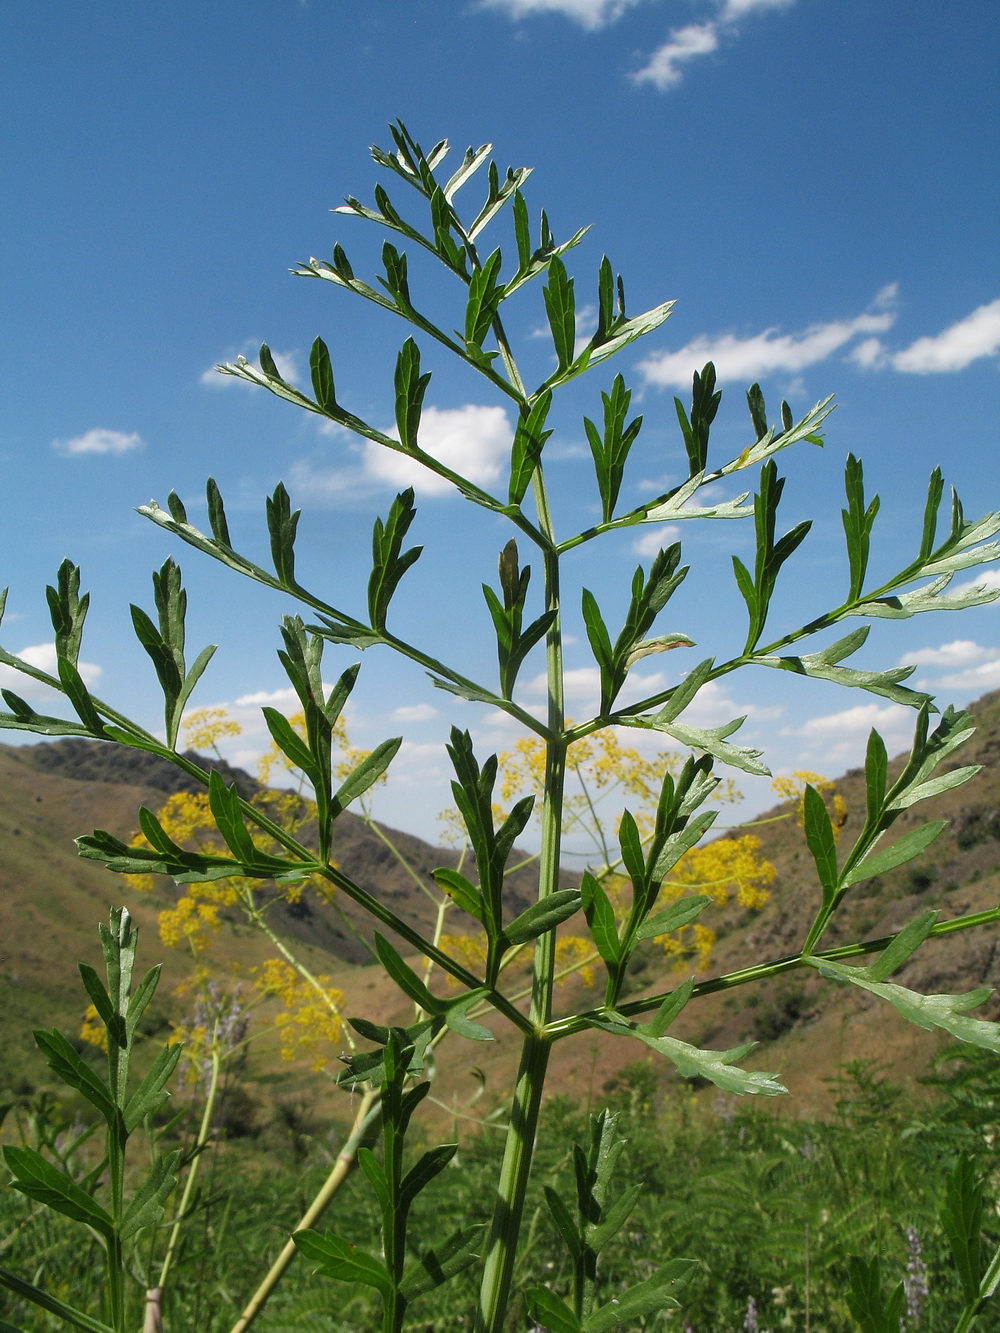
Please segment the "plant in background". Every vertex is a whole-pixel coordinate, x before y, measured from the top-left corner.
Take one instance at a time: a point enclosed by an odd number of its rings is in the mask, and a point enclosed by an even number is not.
[[[871,584],[867,568],[878,499],[865,498],[861,463],[849,455],[845,475],[846,592],[812,608],[805,624],[769,640],[766,631],[779,575],[809,532],[808,521],[781,533],[777,519],[783,488],[774,455],[800,442],[816,443],[831,402],[820,402],[797,421],[785,402],[772,424],[758,385],[747,392],[751,428],[745,446],[728,461],[709,463],[711,429],[721,401],[711,363],[694,376],[691,404],[675,401],[688,472],[684,481],[625,510],[618,504],[629,455],[641,427],[619,375],[586,425],[602,518],[582,531],[566,532],[544,469],[556,393],[667,320],[672,303],[629,316],[622,281],[605,257],[597,274],[597,329],[578,344],[575,287],[563,260],[584,232],[557,243],[544,212],[534,233],[522,192],[528,169],[498,171],[487,145],[467,152],[450,177],[440,172],[449,148],[444,140],[426,152],[397,124],[392,152],[373,149],[374,161],[419,197],[429,217],[421,230],[376,186],[374,209],[351,197],[340,211],[379,226],[442,264],[460,296],[456,332],[424,315],[407,253],[386,239],[377,288],[357,276],[339,243],[329,261],[311,260],[297,271],[380,307],[409,326],[394,373],[395,430],[383,431],[353,413],[339,397],[328,348],[318,337],[311,351],[312,395],[283,379],[266,344],[257,367],[242,359],[223,369],[422,467],[515,531],[500,555],[499,590],[487,589],[485,614],[497,634],[497,681],[485,684],[394,629],[393,602],[423,548],[405,544],[416,517],[413,490],[403,490],[373,525],[371,574],[360,598],[345,586],[331,601],[299,582],[295,548],[300,517],[282,484],[265,503],[273,572],[234,548],[218,486],[207,482],[208,532],[195,526],[177,495],[140,511],[164,530],[242,576],[296,600],[309,618],[283,616],[279,658],[302,708],[301,732],[274,710],[263,710],[275,745],[309,782],[316,835],[307,839],[175,748],[181,717],[214,649],[186,664],[184,630],[186,597],[173,559],[154,575],[155,618],[133,607],[133,623],[165,696],[163,736],[156,736],[89,692],[76,666],[88,602],[68,561],[50,595],[58,668],[53,676],[0,650],[0,660],[63,693],[76,718],[42,716],[10,689],[0,725],[41,734],[85,736],[162,754],[204,786],[215,832],[211,846],[187,848],[150,811],[139,812],[144,844],[130,845],[101,830],[77,840],[82,854],[124,874],[165,873],[184,885],[232,883],[335,888],[371,914],[379,962],[418,1012],[406,1029],[351,1020],[372,1049],[349,1056],[343,1083],[381,1090],[383,1153],[363,1160],[382,1215],[382,1256],[364,1254],[338,1235],[302,1238],[311,1258],[334,1279],[368,1282],[380,1293],[386,1333],[401,1330],[409,1300],[470,1261],[479,1267],[479,1295],[469,1316],[477,1333],[498,1333],[521,1316],[514,1274],[550,1053],[555,1043],[595,1031],[635,1041],[671,1062],[684,1078],[706,1079],[726,1092],[776,1096],[786,1091],[773,1075],[741,1066],[751,1047],[705,1051],[671,1033],[676,1018],[698,996],[804,969],[883,999],[919,1026],[1000,1052],[1000,1027],[968,1016],[989,992],[924,997],[889,979],[927,938],[1000,921],[1000,908],[943,922],[927,911],[894,937],[829,946],[826,937],[844,898],[857,885],[913,860],[942,831],[943,821],[920,823],[890,842],[902,812],[972,778],[975,766],[957,767],[954,755],[972,731],[966,715],[947,707],[931,729],[932,700],[903,684],[913,668],[861,669],[847,664],[868,639],[869,627],[843,624],[981,605],[1000,595],[982,586],[947,590],[954,573],[1000,558],[1000,513],[970,523],[953,495],[949,522],[938,532],[944,482],[934,471],[915,557],[893,577]],[[798,952],[778,959],[751,958],[734,973],[625,1000],[630,969],[643,941],[673,934],[697,921],[711,900],[705,894],[663,895],[663,886],[713,828],[719,766],[766,775],[760,752],[733,740],[741,719],[711,729],[693,724],[687,712],[703,688],[748,665],[788,672],[871,693],[915,710],[910,758],[890,782],[885,745],[874,731],[867,746],[865,822],[850,849],[838,850],[837,829],[817,785],[805,785],[802,823],[819,881],[815,915]],[[335,865],[336,820],[386,772],[401,742],[389,738],[341,774],[333,767],[337,727],[360,666],[351,663],[330,689],[323,682],[321,657],[327,644],[356,653],[384,647],[429,672],[438,688],[506,714],[541,746],[541,788],[497,815],[498,759],[477,755],[469,732],[451,730],[454,791],[475,869],[438,871],[438,883],[486,940],[481,958],[467,962],[418,930]],[[477,1042],[493,1036],[478,1019],[485,1010],[518,1033],[523,1046],[489,1221],[481,1241],[462,1235],[419,1252],[410,1236],[408,1203],[439,1169],[446,1150],[433,1150],[404,1171],[403,1145],[427,1050],[447,1032]],[[634,663],[690,640],[655,623],[688,574],[678,541],[665,545],[631,580],[617,631],[591,590],[564,591],[564,556],[605,535],[635,526],[750,519],[756,536],[753,560],[732,559],[736,586],[746,608],[746,641],[733,658],[705,657],[672,685],[638,699],[621,697]],[[648,819],[624,809],[603,862],[621,877],[612,894],[596,872],[584,875],[580,890],[559,885],[572,748],[615,728],[654,732],[690,755],[658,776]],[[595,1260],[618,1207],[602,1194],[605,1123],[583,1156],[585,1185],[553,1210],[575,1275],[570,1293],[531,1291],[531,1307],[555,1327],[601,1333],[673,1303],[681,1269],[668,1267],[655,1281],[608,1289]],[[414,335],[443,347],[516,409],[506,489],[496,494],[435,457],[421,445],[421,413],[430,378]],[[554,1016],[558,928],[580,911],[605,978],[603,993],[578,1012]],[[540,280],[555,366],[534,388],[525,385],[504,326],[504,302]],[[578,598],[600,683],[600,704],[594,715],[571,723],[564,710],[563,618]],[[505,901],[504,878],[511,852],[538,804],[541,828],[537,902],[514,917]],[[544,719],[517,702],[517,672],[544,640],[548,704]],[[483,235],[505,208],[513,221],[513,258],[483,247]],[[504,968],[513,953],[530,954],[530,992],[525,1006]],[[485,166],[486,198],[470,217],[459,213],[456,197]],[[724,499],[706,487],[756,470],[758,491]],[[535,549],[542,576],[531,585],[516,542]],[[457,983],[458,994],[430,989],[439,972]],[[402,953],[428,959],[435,972],[419,974]]]
[[[0,1285],[80,1329],[95,1333],[127,1333],[137,1301],[129,1299],[132,1263],[144,1267],[137,1248],[145,1233],[159,1223],[176,1178],[181,1153],[155,1153],[138,1187],[126,1189],[126,1152],[130,1138],[170,1097],[165,1086],[181,1055],[181,1044],[165,1045],[136,1087],[131,1087],[130,1070],[137,1024],[153,996],[159,979],[159,966],[150,969],[133,992],[132,982],[137,936],[127,909],[112,910],[109,928],[100,927],[106,970],[106,986],[91,966],[80,963],[81,978],[104,1027],[107,1062],[107,1079],[94,1072],[67,1038],[57,1031],[35,1031],[35,1039],[58,1078],[83,1096],[105,1121],[105,1152],[97,1166],[78,1180],[66,1160],[53,1162],[50,1156],[28,1146],[5,1146],[4,1155],[15,1190],[84,1225],[101,1242],[104,1264],[100,1320],[70,1305],[4,1269],[0,1269]]]

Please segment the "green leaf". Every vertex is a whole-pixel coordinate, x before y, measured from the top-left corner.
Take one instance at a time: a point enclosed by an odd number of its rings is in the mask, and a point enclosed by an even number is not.
[[[58,1031],[35,1030],[33,1034],[36,1043],[46,1057],[50,1067],[64,1083],[78,1091],[102,1114],[109,1125],[113,1123],[118,1111],[108,1085],[84,1062],[69,1041]]]
[[[383,1214],[387,1213],[391,1209],[392,1201],[387,1179],[384,1171],[370,1148],[363,1146],[358,1150],[357,1161],[369,1182],[372,1186]]]
[[[444,1170],[453,1159],[458,1149],[458,1145],[454,1143],[435,1147],[423,1153],[416,1163],[406,1174],[401,1182],[400,1195],[400,1205],[406,1208],[419,1193],[438,1175]]]
[[[495,1039],[493,1034],[487,1027],[470,1019],[468,1015],[469,1009],[483,1000],[488,993],[484,987],[472,991],[467,995],[448,1005],[444,1013],[445,1021],[448,1027],[458,1035],[468,1040],[483,1041],[491,1041]]]
[[[431,994],[423,982],[404,961],[389,941],[379,933],[374,932],[374,942],[379,958],[386,972],[405,994],[419,1006],[431,1014],[442,1014],[446,1008],[446,1002],[440,1000]]]
[[[576,1259],[583,1253],[584,1243],[573,1217],[560,1195],[551,1186],[544,1186],[544,1194],[549,1211],[571,1256]]]
[[[710,897],[703,895],[693,895],[680,898],[664,910],[646,918],[636,931],[636,939],[643,940],[675,932],[696,919],[713,902]]]
[[[404,1271],[400,1286],[400,1295],[408,1303],[427,1292],[435,1289],[451,1278],[472,1265],[478,1258],[483,1229],[482,1224],[475,1224],[455,1232],[443,1245],[427,1250]]]
[[[668,1262],[643,1282],[628,1288],[585,1319],[581,1327],[581,1333],[608,1333],[626,1323],[663,1309],[677,1306],[676,1293],[696,1265],[695,1261],[679,1259]]]
[[[596,1253],[600,1253],[611,1239],[619,1233],[631,1215],[641,1195],[643,1186],[639,1184],[627,1188],[613,1204],[604,1212],[600,1222],[592,1227],[589,1236],[590,1248]]]
[[[507,947],[512,947],[532,940],[551,930],[572,916],[581,908],[581,892],[571,889],[557,891],[530,906],[503,929],[502,937]]]
[[[880,982],[885,980],[904,964],[929,935],[937,919],[938,913],[934,910],[928,910],[898,933],[874,963],[870,964],[865,970],[871,980]]]
[[[261,710],[269,732],[278,747],[294,766],[309,777],[316,769],[316,761],[308,746],[290,724],[287,718],[276,709],[264,706]]]
[[[908,832],[889,847],[869,853],[850,870],[844,878],[844,886],[848,887],[884,874],[914,859],[936,839],[948,824],[947,820],[930,821]]]
[[[956,995],[921,995],[897,984],[873,980],[868,968],[848,966],[831,961],[809,958],[804,960],[827,978],[842,981],[861,988],[887,1001],[907,1020],[928,1031],[939,1029],[947,1032],[958,1040],[1000,1053],[1000,1024],[966,1017],[965,1011],[981,1006],[993,992],[987,987]]]
[[[836,844],[832,823],[821,794],[810,784],[806,785],[804,799],[804,827],[807,844],[815,862],[818,876],[824,892],[824,900],[832,898],[838,886],[838,874]]]
[[[576,336],[574,282],[568,275],[565,266],[559,258],[553,258],[548,264],[548,285],[543,288],[544,303],[558,362],[558,373],[564,372],[574,360],[574,345]]]
[[[163,1214],[165,1203],[176,1183],[176,1174],[181,1158],[180,1150],[156,1158],[146,1179],[132,1198],[124,1213],[120,1229],[120,1238],[125,1241],[144,1228],[159,1224]]]
[[[620,961],[621,949],[614,912],[606,893],[595,877],[589,871],[582,874],[581,885],[582,901],[586,917],[595,945],[602,959],[610,969]]]
[[[85,1313],[77,1310],[22,1279],[4,1268],[0,1268],[0,1285],[22,1299],[30,1302],[55,1315],[65,1323],[82,1330],[86,1333],[116,1333],[109,1326]],[[13,1333],[21,1333],[18,1329]]]
[[[750,747],[741,747],[728,744],[726,738],[739,728],[746,719],[740,718],[717,728],[703,729],[690,726],[675,720],[665,720],[662,713],[647,717],[621,717],[621,722],[626,725],[661,731],[689,747],[712,755],[726,764],[753,775],[770,776],[770,770],[758,760],[763,751]]]
[[[940,1213],[941,1223],[947,1237],[967,1305],[979,1299],[982,1268],[982,1251],[983,1181],[978,1178],[973,1158],[969,1154],[962,1152],[948,1176],[944,1206]]]
[[[613,1015],[607,1019],[591,1019],[591,1024],[615,1034],[628,1035],[636,1038],[671,1061],[683,1078],[704,1078],[725,1091],[737,1094],[753,1094],[774,1095],[786,1093],[787,1089],[770,1074],[762,1072],[749,1072],[736,1067],[734,1062],[743,1059],[756,1044],[752,1042],[724,1051],[703,1050],[667,1035],[656,1035],[646,1026],[633,1024],[617,1015]]]
[[[899,1333],[904,1299],[904,1288],[901,1281],[893,1291],[887,1301],[883,1300],[879,1259],[876,1255],[869,1263],[857,1257],[850,1258],[848,1269],[850,1286],[847,1295],[847,1304],[863,1333]]]
[[[382,776],[394,758],[402,742],[402,738],[391,738],[381,743],[354,768],[333,796],[331,802],[331,809],[335,816],[366,791]]]
[[[318,337],[313,342],[310,354],[310,365],[312,384],[317,406],[325,413],[334,414],[337,409],[333,371],[328,348],[322,338]],[[228,545],[228,535],[226,539]]]
[[[453,901],[464,911],[482,923],[484,911],[481,891],[456,870],[446,867],[440,867],[431,871],[432,878]]]
[[[420,353],[417,344],[409,337],[404,343],[397,359],[395,374],[395,416],[400,441],[406,451],[414,451],[418,446],[418,432],[424,396],[431,377],[430,373],[420,375]]]
[[[581,1327],[579,1319],[560,1297],[541,1286],[533,1286],[525,1289],[525,1297],[529,1316],[533,1322],[554,1333],[580,1333]]]
[[[7,1165],[13,1176],[12,1186],[29,1197],[74,1220],[85,1223],[95,1229],[110,1243],[114,1236],[115,1229],[112,1217],[73,1180],[31,1148],[4,1145],[3,1152]]]
[[[552,396],[550,391],[545,391],[536,399],[527,415],[519,417],[511,450],[510,473],[508,492],[508,503],[520,506],[546,443],[553,431],[543,429],[551,404]]]
[[[384,1299],[388,1299],[392,1289],[392,1280],[384,1264],[360,1250],[350,1243],[330,1233],[322,1233],[315,1230],[304,1230],[293,1233],[292,1239],[299,1250],[315,1267],[315,1271],[339,1281],[361,1283],[376,1288]]]
[[[174,1043],[163,1048],[125,1107],[124,1118],[126,1132],[131,1133],[142,1121],[146,1115],[154,1111],[171,1096],[165,1089],[165,1084],[175,1069],[183,1048],[183,1043]]]

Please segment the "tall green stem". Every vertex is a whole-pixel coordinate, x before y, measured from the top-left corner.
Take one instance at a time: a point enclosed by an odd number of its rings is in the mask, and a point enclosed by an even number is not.
[[[545,1029],[550,1019],[555,967],[555,939],[552,931],[543,934],[535,943],[529,1019],[533,1030],[525,1037],[511,1111],[481,1286],[475,1333],[501,1333],[509,1304],[510,1290],[532,1159],[551,1041]],[[540,901],[558,888],[566,758],[558,555],[553,545],[544,552],[545,608],[557,612],[547,637],[548,732],[538,894]],[[544,477],[539,466],[532,479],[540,529],[550,542],[554,541]]]
[[[546,1036],[526,1037],[522,1049],[521,1062],[511,1110],[491,1230],[485,1259],[475,1333],[501,1333],[509,1304],[509,1293],[529,1176],[551,1042]]]

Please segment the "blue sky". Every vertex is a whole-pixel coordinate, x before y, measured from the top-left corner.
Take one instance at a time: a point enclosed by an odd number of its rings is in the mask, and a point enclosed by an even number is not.
[[[149,570],[174,553],[190,587],[189,642],[222,644],[195,702],[230,705],[247,728],[229,753],[248,764],[263,742],[259,702],[285,703],[275,650],[282,600],[224,574],[135,515],[134,506],[176,488],[199,523],[205,477],[215,475],[227,499],[235,544],[264,557],[263,495],[283,478],[303,512],[300,562],[308,583],[351,612],[363,604],[372,514],[385,511],[400,479],[376,457],[310,417],[210,369],[267,339],[291,377],[302,377],[315,335],[329,342],[342,400],[378,426],[392,422],[391,369],[405,329],[326,284],[289,277],[289,268],[342,242],[360,276],[375,271],[375,228],[329,213],[347,192],[370,201],[377,173],[366,152],[398,115],[426,146],[446,135],[456,150],[491,139],[498,162],[535,168],[525,192],[532,213],[545,206],[557,236],[593,225],[568,262],[585,309],[604,251],[625,278],[631,312],[675,298],[675,313],[658,332],[617,359],[646,421],[622,494],[632,505],[683,468],[671,397],[713,356],[726,393],[712,442],[716,462],[750,441],[742,390],[758,378],[774,411],[782,396],[799,412],[830,392],[838,399],[822,453],[806,445],[779,457],[788,478],[784,525],[812,516],[815,529],[787,570],[774,614],[779,630],[837,601],[845,578],[839,515],[844,457],[854,450],[883,500],[872,564],[887,572],[911,558],[929,469],[939,463],[973,514],[1000,507],[1000,279],[997,240],[998,17],[993,0],[881,0],[381,0],[365,5],[316,0],[148,5],[97,2],[84,8],[45,3],[5,14],[0,93],[5,214],[0,335],[7,385],[0,416],[2,582],[12,586],[1,641],[39,664],[50,654],[43,589],[66,554],[81,564],[94,604],[83,656],[99,695],[155,726],[158,702],[148,661],[130,639],[127,603],[151,604]],[[400,598],[398,627],[471,674],[489,678],[493,654],[480,589],[509,533],[447,494],[422,492],[412,535],[427,548]],[[858,762],[871,724],[898,750],[910,734],[906,711],[872,697],[760,672],[730,679],[699,704],[705,722],[749,713],[741,738],[764,748],[776,773],[801,766],[833,773]],[[386,820],[428,835],[448,792],[441,744],[451,716],[494,748],[513,739],[505,723],[433,691],[417,670],[369,653],[348,717],[358,744],[401,733],[407,738],[379,807]],[[1000,686],[1000,609],[877,624],[863,665],[918,664],[916,679],[957,704]],[[728,554],[750,550],[748,525],[716,522],[683,533],[691,575],[662,618],[662,629],[688,632],[704,656],[737,648],[743,625]],[[484,382],[431,353],[425,447],[460,450],[486,481],[501,475],[510,421]],[[592,519],[596,497],[581,424],[613,372],[597,372],[557,418],[549,470],[563,532]],[[592,587],[613,619],[636,562],[650,558],[647,530],[584,549],[567,573]],[[509,316],[516,354],[541,380],[551,363],[538,290]],[[570,710],[585,713],[594,673],[571,595]],[[523,670],[523,702],[540,704],[535,659]],[[426,299],[451,325],[461,321],[445,290]],[[352,659],[331,650],[330,678]],[[751,809],[770,797],[747,782]]]

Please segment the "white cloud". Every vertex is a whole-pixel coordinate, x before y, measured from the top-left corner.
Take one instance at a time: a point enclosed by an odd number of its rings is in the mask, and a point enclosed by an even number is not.
[[[743,19],[756,12],[789,8],[796,0],[721,0],[716,18],[699,23],[693,23],[671,30],[666,41],[649,56],[645,64],[631,76],[634,83],[649,83],[662,92],[680,83],[686,63],[697,57],[710,54],[717,50],[723,37],[738,35],[737,26]]]
[[[96,428],[66,440],[54,439],[51,447],[65,456],[114,454],[119,455],[144,447],[144,442],[138,433],[127,433],[100,428]]]
[[[898,730],[904,723],[909,728],[914,713],[900,704],[891,704],[884,706],[871,703],[857,705],[848,709],[810,719],[800,727],[786,732],[812,738],[836,737],[846,734],[854,736],[868,733],[872,728]]]
[[[512,430],[506,411],[498,406],[468,405],[453,409],[424,408],[418,436],[421,448],[449,467],[480,485],[488,485],[497,479],[511,446]],[[400,487],[413,486],[419,495],[437,495],[453,493],[451,483],[431,472],[416,461],[370,441],[365,441],[362,456],[363,467],[370,478]]]
[[[962,671],[939,678],[936,683],[939,689],[959,690],[977,695],[1000,687],[1000,654],[998,656]]]
[[[751,380],[782,372],[798,372],[827,358],[859,335],[883,332],[892,326],[896,315],[890,310],[867,312],[853,318],[813,325],[798,334],[781,334],[773,327],[744,339],[730,334],[698,337],[678,351],[654,354],[640,362],[638,368],[650,384],[689,389],[694,371],[710,360],[715,364],[718,378]]]
[[[369,440],[359,441],[337,427],[336,435],[346,435],[345,448],[358,462],[329,469],[304,460],[291,467],[291,490],[308,492],[313,503],[345,504],[387,485],[397,489],[410,486],[422,497],[455,494],[451,483],[432,472],[412,458]],[[513,432],[507,413],[502,407],[469,404],[453,409],[424,408],[419,429],[419,444],[426,452],[475,483],[488,487],[499,478],[509,455]],[[395,425],[384,432],[392,438],[399,438]]]
[[[922,337],[891,357],[891,364],[898,371],[921,374],[960,371],[978,359],[996,355],[1000,349],[1000,298],[980,306],[970,314],[936,335]]]
[[[632,81],[638,84],[650,83],[661,92],[675,85],[681,80],[683,65],[694,58],[714,52],[719,46],[719,24],[711,21],[701,24],[692,24],[672,30],[667,41],[652,53],[643,67],[632,74]]]
[[[1000,658],[1000,649],[985,647],[971,640],[956,640],[936,648],[924,648],[905,655],[900,661],[900,665],[920,665],[950,668],[964,667],[984,661],[993,661]]]
[[[438,716],[438,710],[431,705],[426,703],[396,707],[390,715],[393,721],[405,723],[414,723],[428,721]]]
[[[7,689],[28,700],[43,701],[49,707],[59,696],[47,686],[7,665],[0,665],[0,688]],[[27,646],[15,654],[29,665],[44,671],[53,677],[58,677],[56,651],[53,643]],[[96,682],[102,673],[102,668],[98,665],[80,661],[77,667],[84,683],[90,686]]]
[[[283,352],[272,349],[272,355],[277,369],[282,378],[290,383],[298,383],[301,373],[298,353],[294,351]],[[219,372],[215,363],[200,374],[199,383],[212,388],[220,388],[239,383],[247,383],[235,376]],[[225,359],[234,361],[237,355],[243,355],[255,360],[260,344],[253,340],[247,340],[238,352]]]
[[[659,551],[675,541],[679,535],[679,528],[672,524],[654,526],[634,541],[631,549],[638,555],[649,558],[655,557]]]
[[[296,711],[300,705],[300,701],[292,686],[272,691],[257,691],[240,696],[234,702],[233,706],[241,708],[258,708],[266,706],[273,707],[283,712]]]
[[[516,20],[546,14],[558,14],[578,23],[587,30],[595,30],[617,20],[630,8],[642,0],[481,0],[481,8],[499,10]]]
[[[847,359],[853,362],[863,369],[873,369],[880,368],[886,364],[886,348],[882,340],[876,337],[870,337],[857,344],[850,352]]]

